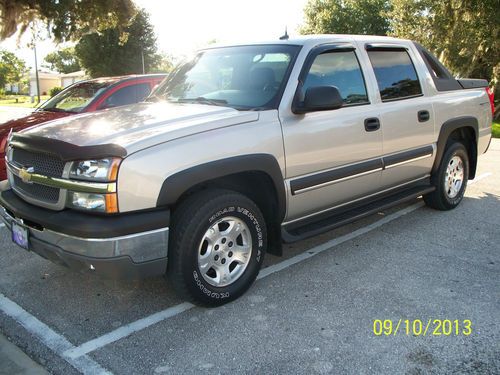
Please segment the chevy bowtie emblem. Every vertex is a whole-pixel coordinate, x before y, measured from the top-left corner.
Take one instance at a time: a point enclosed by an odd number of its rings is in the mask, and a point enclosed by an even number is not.
[[[27,167],[29,168],[24,168],[20,169],[19,174],[19,176],[24,183],[32,183],[31,180],[32,175],[34,172],[34,168],[32,167]]]

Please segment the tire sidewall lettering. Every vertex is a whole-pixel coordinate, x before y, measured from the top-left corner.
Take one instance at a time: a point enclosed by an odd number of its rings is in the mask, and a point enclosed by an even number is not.
[[[208,222],[209,225],[218,220],[224,217],[233,215],[242,217],[249,226],[251,230],[254,245],[252,250],[251,263],[257,264],[261,263],[265,241],[262,225],[253,213],[248,208],[236,205],[234,206],[230,206],[220,209],[209,217]],[[226,299],[231,297],[231,293],[227,291],[222,292],[214,291],[214,287],[206,283],[196,267],[192,272],[192,276],[195,284],[202,294],[209,298],[219,300]],[[244,273],[241,277],[228,287],[230,287],[239,282],[245,275]]]

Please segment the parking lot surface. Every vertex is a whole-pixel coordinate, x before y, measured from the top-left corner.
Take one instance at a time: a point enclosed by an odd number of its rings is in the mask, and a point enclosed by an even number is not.
[[[440,212],[426,208],[419,199],[312,239],[285,246],[283,258],[267,255],[266,266],[255,285],[241,299],[220,308],[208,309],[194,307],[177,298],[168,283],[162,278],[138,281],[111,281],[76,273],[46,261],[13,245],[6,228],[0,229],[0,330],[36,361],[53,373],[59,374],[108,372],[120,374],[197,373],[244,373],[425,374],[500,374],[500,230],[500,140],[493,140],[488,153],[480,158],[476,181],[468,187],[463,203],[454,211]],[[402,327],[395,334],[375,336],[373,323],[375,319],[399,321],[420,319],[425,326],[429,320],[444,319],[471,322],[471,334],[432,335],[433,326],[426,335],[408,332]]]

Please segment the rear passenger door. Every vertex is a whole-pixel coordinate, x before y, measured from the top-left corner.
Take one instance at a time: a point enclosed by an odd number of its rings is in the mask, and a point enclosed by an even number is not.
[[[393,45],[367,45],[366,49],[376,80],[380,97],[377,105],[380,115],[381,128],[383,137],[383,155],[384,169],[382,173],[382,188],[388,188],[416,180],[428,176],[432,166],[435,147],[434,119],[431,102],[428,97],[424,97],[423,86],[414,64],[415,55],[411,49],[403,46]]]

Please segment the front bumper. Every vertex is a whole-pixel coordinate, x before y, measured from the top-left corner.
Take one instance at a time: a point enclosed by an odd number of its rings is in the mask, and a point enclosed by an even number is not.
[[[75,270],[93,273],[112,278],[140,278],[165,274],[167,263],[170,213],[166,210],[134,213],[110,216],[95,216],[71,210],[55,211],[31,205],[20,199],[8,186],[3,183],[0,187],[0,215],[6,226],[10,229],[14,220],[29,229],[29,249],[47,259]]]

